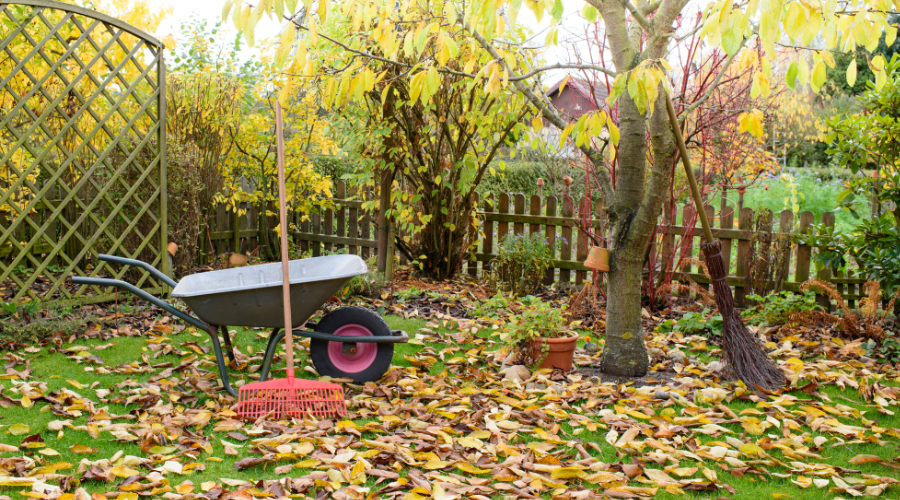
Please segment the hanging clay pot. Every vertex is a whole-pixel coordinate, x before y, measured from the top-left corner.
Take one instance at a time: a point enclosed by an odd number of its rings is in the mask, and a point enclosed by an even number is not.
[[[605,248],[595,246],[591,248],[590,252],[587,259],[584,263],[584,265],[590,268],[605,272],[609,272],[609,251]]]

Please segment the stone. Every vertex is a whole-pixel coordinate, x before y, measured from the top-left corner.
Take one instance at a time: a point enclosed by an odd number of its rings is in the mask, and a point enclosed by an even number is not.
[[[565,386],[564,386],[560,384],[554,384],[549,387],[549,389],[559,395],[562,395],[565,391],[566,390]]]
[[[657,399],[666,400],[670,399],[670,394],[666,391],[660,390],[656,390],[653,396]]]
[[[510,366],[515,365],[518,360],[518,354],[514,351],[508,354],[504,359],[502,363],[504,365],[508,365]]]
[[[669,351],[669,356],[673,362],[678,363],[685,364],[687,359],[687,355],[683,352],[679,350]]]
[[[531,378],[531,372],[527,366],[521,365],[514,365],[507,369],[504,376],[504,380],[513,381],[511,382],[521,383]]]
[[[596,353],[600,351],[600,349],[598,345],[592,342],[588,342],[584,344],[584,350],[590,354],[592,354]]]
[[[725,370],[725,364],[719,361],[711,361],[707,366],[707,370],[711,372],[717,373],[722,372]]]

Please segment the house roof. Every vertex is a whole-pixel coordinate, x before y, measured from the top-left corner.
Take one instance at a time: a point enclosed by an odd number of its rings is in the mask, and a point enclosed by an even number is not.
[[[594,102],[602,107],[605,107],[605,103],[608,93],[606,86],[600,83],[593,83],[581,78],[577,78],[570,76],[566,85],[586,99]],[[558,94],[559,89],[566,77],[564,77],[546,91],[548,97],[553,98],[554,94]]]

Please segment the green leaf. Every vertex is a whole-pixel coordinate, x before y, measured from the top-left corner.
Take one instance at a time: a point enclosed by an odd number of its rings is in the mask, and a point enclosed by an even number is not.
[[[555,0],[554,4],[550,12],[552,17],[555,21],[559,21],[563,15],[564,9],[563,5],[562,0]]]
[[[586,20],[592,23],[597,22],[599,16],[597,15],[599,14],[596,8],[589,4],[586,4],[583,9],[582,13]]]
[[[786,84],[792,89],[794,88],[799,71],[796,61],[792,61],[787,71],[786,78]]]

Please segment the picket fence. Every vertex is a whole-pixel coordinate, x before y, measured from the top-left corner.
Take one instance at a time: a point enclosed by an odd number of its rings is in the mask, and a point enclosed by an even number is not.
[[[502,193],[479,200],[481,227],[472,229],[471,237],[478,241],[462,272],[474,277],[482,276],[490,267],[500,241],[508,234],[525,235],[539,233],[558,248],[544,282],[580,283],[591,278],[592,271],[583,265],[591,243],[582,228],[587,222],[596,232],[606,222],[601,205],[587,200],[571,200],[564,197],[512,194]],[[336,185],[332,208],[313,213],[304,222],[300,214],[292,214],[296,229],[292,232],[294,243],[314,256],[345,252],[359,255],[365,259],[378,254],[374,216],[362,210],[361,203],[342,181]],[[727,281],[735,290],[735,300],[739,307],[745,305],[745,282],[751,259],[751,241],[757,229],[757,240],[769,245],[786,236],[779,228],[793,228],[793,234],[804,234],[818,222],[814,214],[804,211],[795,222],[795,213],[786,210],[777,215],[777,228],[773,231],[776,214],[764,214],[758,228],[753,228],[756,215],[750,208],[742,208],[735,221],[734,208],[723,204],[724,208],[717,211],[710,204],[705,207],[709,220],[715,223],[713,234],[722,241],[722,253],[731,272]],[[260,206],[244,206],[246,214],[239,216],[220,205],[201,229],[200,256],[201,264],[218,255],[233,251],[252,253],[263,241],[259,232],[260,222],[272,229],[276,223],[273,217],[259,217]],[[666,272],[666,262],[677,267],[672,277],[677,280],[687,276],[705,288],[711,282],[695,264],[683,261],[682,257],[696,256],[703,239],[691,204],[682,208],[679,224],[659,226],[653,249],[654,272]],[[794,242],[784,248],[789,254],[777,260],[785,267],[782,289],[796,291],[803,282],[813,277],[831,283],[853,307],[861,297],[865,280],[834,275],[827,269],[816,271],[812,263],[812,247]],[[832,213],[824,213],[821,223],[832,227],[835,221]],[[820,302],[827,307],[831,306],[826,296],[820,296]],[[274,206],[267,209],[274,214]],[[394,257],[403,262],[399,254]]]

